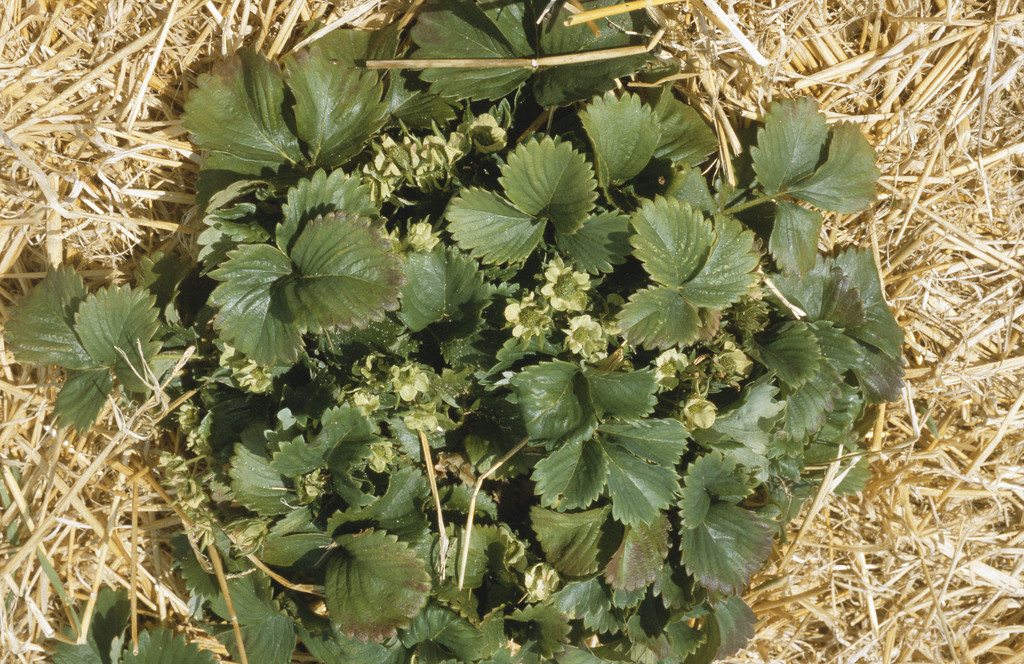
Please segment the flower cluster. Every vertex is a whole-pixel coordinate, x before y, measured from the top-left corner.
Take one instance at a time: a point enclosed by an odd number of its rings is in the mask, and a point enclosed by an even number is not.
[[[526,342],[535,337],[542,338],[553,323],[552,319],[547,313],[547,304],[536,301],[536,294],[531,292],[520,300],[509,303],[504,310],[505,319],[514,326],[512,332],[514,337]]]

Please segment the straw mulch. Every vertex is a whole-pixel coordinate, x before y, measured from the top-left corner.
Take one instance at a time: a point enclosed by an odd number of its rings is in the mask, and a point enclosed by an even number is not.
[[[733,146],[736,131],[762,116],[772,98],[810,94],[832,118],[856,121],[878,149],[882,174],[880,201],[870,212],[827,218],[822,244],[870,246],[878,257],[890,302],[907,333],[907,385],[901,402],[889,405],[869,441],[874,478],[863,494],[841,499],[822,494],[805,512],[747,596],[759,619],[758,637],[733,662],[1024,662],[1024,328],[1024,83],[1024,9],[1019,2],[934,1],[730,3],[696,0],[663,7],[670,29],[661,47],[680,62],[679,90],[713,122],[725,145]],[[51,264],[74,263],[92,285],[123,281],[143,255],[192,243],[197,224],[189,207],[198,160],[179,121],[181,108],[198,74],[244,43],[276,57],[294,46],[298,28],[310,20],[367,27],[391,20],[405,8],[386,1],[172,0],[168,3],[6,0],[0,6],[0,322]],[[132,632],[160,621],[183,625],[188,595],[173,573],[166,541],[183,528],[154,475],[153,421],[163,414],[159,402],[129,414],[110,407],[87,436],[53,428],[51,408],[60,377],[55,371],[20,366],[0,347],[0,662],[44,662],[75,611],[88,616],[98,587],[127,588],[134,604]],[[200,643],[223,654],[216,642],[192,631]],[[750,64],[758,53],[769,62],[763,69]]]

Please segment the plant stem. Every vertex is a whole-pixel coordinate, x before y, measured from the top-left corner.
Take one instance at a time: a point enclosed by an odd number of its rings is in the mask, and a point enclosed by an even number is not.
[[[726,209],[723,212],[731,215],[736,213],[756,206],[769,201],[774,200],[774,197],[766,194],[764,194],[753,199]]]

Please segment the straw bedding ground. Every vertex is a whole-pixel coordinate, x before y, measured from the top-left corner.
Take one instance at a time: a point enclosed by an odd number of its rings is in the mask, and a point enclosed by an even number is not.
[[[870,440],[874,477],[865,493],[842,500],[823,495],[807,509],[747,597],[759,618],[759,636],[733,662],[1024,662],[1024,252],[1024,84],[1024,9],[1019,2],[933,1],[723,3],[716,13],[709,0],[664,6],[671,27],[662,45],[680,64],[679,90],[710,119],[726,145],[776,97],[814,95],[831,118],[856,121],[877,147],[883,174],[880,201],[869,213],[828,218],[822,243],[872,247],[879,260],[890,302],[907,332],[907,386],[901,402],[889,405]],[[298,27],[310,20],[369,27],[390,20],[405,8],[386,2],[173,0],[169,2],[4,0],[0,6],[0,318],[52,264],[75,263],[92,284],[122,281],[140,257],[162,248],[191,245],[196,224],[188,205],[198,161],[179,122],[181,107],[198,74],[245,42],[276,56],[294,46]],[[129,588],[141,628],[166,619],[181,625],[188,595],[171,572],[166,540],[183,528],[152,472],[152,421],[161,414],[160,403],[136,414],[105,410],[101,425],[81,437],[52,428],[51,408],[59,375],[18,365],[0,348],[0,662],[43,662],[74,607],[81,612],[100,585]],[[762,70],[750,64],[759,52],[770,63]]]

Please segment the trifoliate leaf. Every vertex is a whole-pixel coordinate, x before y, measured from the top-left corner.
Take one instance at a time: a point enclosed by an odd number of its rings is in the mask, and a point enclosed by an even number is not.
[[[305,224],[319,216],[334,212],[346,212],[363,217],[373,218],[379,215],[379,211],[370,198],[369,192],[358,177],[346,175],[342,170],[335,170],[329,176],[322,170],[317,170],[311,177],[303,178],[293,187],[288,190],[287,201],[283,207],[283,219],[276,229],[276,244],[286,252],[291,252],[297,234],[304,228]]]
[[[545,506],[557,506],[563,509],[576,509],[588,507],[599,496],[605,485],[608,471],[607,460],[600,445],[593,440],[567,442],[536,464],[532,477],[537,484],[536,491]]]
[[[264,167],[274,168],[285,163],[298,163],[304,159],[297,139],[291,132],[283,115],[284,85],[280,68],[249,48],[245,48],[234,57],[216,64],[210,74],[200,76],[198,84],[185,106],[185,128],[190,131],[196,144],[202,149],[226,154],[238,162],[240,172],[257,173]]]
[[[826,162],[810,177],[791,187],[787,193],[823,209],[844,213],[858,212],[871,206],[877,200],[876,183],[881,174],[875,164],[876,154],[855,124],[843,122],[833,128]]]
[[[361,151],[363,144],[382,127],[387,116],[387,105],[381,101],[382,89],[376,73],[331,60],[319,47],[315,47],[292,54],[285,60],[286,80],[295,99],[294,112],[297,133],[304,146],[309,164],[335,168],[342,165]]]
[[[506,619],[506,623],[519,623],[510,627],[515,641],[521,645],[517,661],[535,661],[536,657],[542,658],[538,661],[549,662],[554,655],[562,651],[568,639],[570,628],[567,618],[552,606],[543,604],[531,604],[510,614]]]
[[[271,467],[280,474],[288,477],[295,478],[313,471],[326,465],[326,456],[329,451],[329,447],[325,445],[310,445],[300,435],[292,440],[280,441],[278,451],[274,452],[271,463]]]
[[[337,540],[339,545],[327,562],[325,583],[326,603],[331,617],[344,635],[364,641],[372,640],[380,642],[395,635],[398,629],[406,627],[425,605],[430,588],[430,578],[425,569],[426,565],[407,544],[380,530],[371,530],[364,533],[342,536]]]
[[[126,389],[135,392],[146,392],[150,390],[147,378],[151,381],[149,362],[160,349],[160,343],[151,340],[159,326],[155,304],[155,298],[146,291],[127,287],[108,287],[86,297],[79,307],[76,316],[76,330],[83,346],[96,363],[113,369],[114,374]]]
[[[422,9],[410,36],[419,48],[411,55],[420,59],[485,58],[514,58],[529,55],[521,49],[523,45],[511,43],[491,17],[474,0],[437,0]],[[521,67],[491,68],[441,68],[425,69],[420,76],[430,83],[431,92],[445,96],[475,100],[484,99],[496,100],[514,90],[530,76],[530,69]],[[503,8],[496,6],[489,13],[502,12]]]
[[[560,573],[570,576],[585,576],[596,572],[605,564],[621,537],[621,529],[609,517],[610,508],[606,506],[584,512],[562,513],[533,506],[530,511],[531,523],[549,563]]]
[[[663,567],[669,551],[669,542],[668,533],[670,524],[666,516],[662,514],[651,523],[627,527],[621,543],[604,569],[604,577],[612,589],[627,592],[641,589],[649,585],[657,578]]]
[[[656,403],[657,380],[652,369],[624,372],[611,372],[587,367],[583,371],[590,389],[591,398],[599,417],[612,417],[624,420],[637,420],[651,413]]]
[[[345,636],[336,630],[327,619],[303,610],[300,605],[300,619],[294,623],[297,632],[302,642],[316,661],[328,663],[337,662],[358,662],[362,664],[398,664],[403,661],[407,655],[406,649],[396,640],[388,643],[390,647],[374,642],[365,643]]]
[[[722,449],[720,443],[738,443],[756,453],[763,454],[769,445],[775,424],[783,415],[787,403],[776,399],[779,389],[772,383],[770,375],[765,375],[744,387],[740,397],[735,403],[719,411],[713,425],[709,428],[696,431],[693,435],[697,441],[707,446]]]
[[[209,651],[201,650],[193,643],[187,643],[183,635],[176,635],[171,631],[158,628],[153,630],[148,630],[139,635],[138,648],[138,654],[134,654],[131,648],[126,650],[122,662],[126,664],[213,664],[215,660]]]
[[[692,208],[712,215],[719,210],[719,205],[712,196],[706,180],[702,172],[697,168],[684,168],[675,172],[665,189],[664,195],[688,202]]]
[[[618,98],[611,92],[595,99],[580,114],[580,119],[592,143],[596,159],[597,172],[601,183],[606,186],[610,183],[619,183],[634,177],[645,168],[654,154],[661,136],[661,129],[650,106],[643,104],[638,96],[629,92]]]
[[[861,347],[852,367],[853,372],[857,378],[866,399],[871,403],[877,403],[899,400],[902,388],[904,372],[902,367],[901,360],[891,358],[882,353],[862,344],[857,344]]]
[[[802,275],[813,268],[817,252],[817,245],[823,217],[817,212],[788,201],[778,201],[775,218],[769,241],[769,250],[779,267],[785,272],[796,272]]]
[[[113,388],[113,379],[109,369],[104,367],[99,369],[71,370],[67,371],[67,378],[57,398],[54,411],[62,425],[72,425],[79,431],[85,431],[93,424],[104,405],[108,396]]]
[[[205,275],[227,259],[227,254],[242,244],[258,244],[267,241],[271,236],[261,224],[266,217],[253,203],[240,203],[229,208],[210,212],[204,218],[203,223],[208,227],[199,234],[198,241],[200,246],[198,259],[202,265],[201,274]]]
[[[519,209],[533,216],[550,219],[558,233],[569,234],[576,232],[587,218],[596,198],[596,182],[592,169],[582,154],[573,149],[569,143],[557,142],[548,136],[539,141],[534,138],[521,144],[509,155],[507,163],[501,167],[502,175],[499,179],[508,197]]]
[[[458,244],[485,263],[497,263],[518,262],[526,259],[541,239],[545,226],[543,222],[518,209],[494,193],[481,189],[467,188],[451,201],[445,215],[449,223],[448,229]]]
[[[560,233],[556,234],[555,239],[558,250],[572,259],[578,268],[592,274],[611,271],[614,265],[622,264],[630,253],[628,217],[615,213],[601,213],[588,218],[576,232],[570,235]]]
[[[357,216],[334,213],[309,221],[296,240],[290,256],[296,267],[295,276],[283,282],[282,289],[294,317],[293,322],[301,328],[316,332],[332,327],[365,327],[372,321],[382,320],[385,312],[397,309],[399,290],[405,281],[399,256],[393,252],[390,242],[366,219]]]
[[[696,528],[706,519],[713,499],[736,503],[751,493],[743,475],[738,473],[734,461],[718,452],[712,452],[698,458],[688,466],[679,503],[681,520],[687,528]]]
[[[760,260],[754,249],[754,235],[733,218],[718,214],[715,219],[716,240],[706,261],[699,273],[681,287],[681,292],[686,300],[694,306],[721,309],[737,301],[751,289],[758,277],[753,272]]]
[[[463,587],[473,589],[481,586],[486,575],[491,574],[500,584],[511,585],[517,583],[517,572],[525,567],[525,550],[523,544],[514,537],[505,526],[486,526],[474,525],[468,551],[465,577]]]
[[[631,222],[637,233],[629,239],[634,248],[633,254],[644,264],[645,269],[654,280],[664,285],[677,287],[694,278],[708,261],[715,240],[711,224],[700,211],[694,210],[685,202],[678,199],[659,196],[652,201],[647,201],[632,215]]]
[[[226,341],[259,364],[269,365],[294,361],[301,343],[301,330],[292,323],[292,317],[281,286],[282,280],[293,273],[293,263],[282,251],[268,245],[245,245],[228,254],[228,260],[209,275],[222,283],[211,292],[210,301],[220,309],[214,323]]]
[[[696,340],[701,326],[701,321],[696,308],[687,302],[673,287],[656,287],[639,291],[633,294],[618,315],[618,324],[627,340],[636,345],[642,345],[647,348],[665,349],[678,345],[687,345]]]
[[[461,662],[470,662],[479,660],[485,645],[483,632],[451,611],[434,604],[428,604],[412,621],[408,628],[401,633],[402,644],[409,649],[414,649],[420,661],[435,662],[451,659]]]
[[[472,333],[480,321],[480,313],[489,301],[489,292],[475,261],[456,252],[439,247],[430,253],[414,252],[407,256],[405,268],[408,284],[402,289],[401,320],[415,333],[434,323],[444,323],[436,328],[445,337],[463,337]]]
[[[286,503],[295,496],[286,485],[280,473],[273,469],[269,459],[262,455],[253,452],[241,444],[237,444],[228,473],[232,479],[231,485],[234,493],[234,497],[238,502],[261,515],[273,515],[286,513],[294,509]]]
[[[5,340],[18,361],[40,365],[57,364],[67,369],[87,369],[96,367],[97,363],[84,348],[75,331],[75,314],[86,297],[86,290],[81,276],[69,267],[59,266],[52,271],[35,287],[24,301],[11,309],[11,319],[6,323]]]
[[[560,107],[601,94],[614,87],[616,79],[633,73],[650,58],[645,52],[635,55],[604,59],[545,68],[536,74],[533,85],[534,95],[538,104],[543,107]],[[548,17],[540,33],[539,53],[544,56],[573,54],[639,44],[645,26],[642,13],[632,13],[616,16],[613,22],[606,19],[600,19],[572,26],[563,25],[570,16],[569,10],[563,6],[556,15]],[[590,3],[595,8],[611,4],[603,1]],[[532,24],[536,24],[536,18],[526,18]]]
[[[654,153],[655,157],[683,163],[694,166],[704,161],[706,157],[717,149],[718,143],[717,138],[695,109],[675,98],[670,89],[665,89],[654,110],[657,121],[661,128],[661,134]]]
[[[675,467],[686,448],[687,432],[681,423],[675,420],[645,420],[626,424],[606,424],[599,428],[598,437],[608,461],[608,491],[612,501],[612,515],[620,522],[633,526],[652,523],[674,500],[679,488],[679,479]]]
[[[791,321],[774,326],[756,339],[752,355],[773,372],[790,388],[797,388],[819,373],[822,358],[821,351],[814,333],[807,323]]]
[[[852,286],[856,287],[864,303],[864,321],[849,331],[851,335],[880,349],[889,357],[897,360],[901,358],[904,335],[885,300],[877,267],[870,251],[850,249],[835,256],[835,262],[849,278]]]
[[[800,387],[787,395],[786,420],[786,431],[798,442],[805,443],[809,435],[816,433],[825,422],[827,412],[832,409],[833,398],[838,395],[838,386],[841,379],[839,375],[830,363],[824,362],[819,367],[819,371]]]
[[[828,321],[842,328],[852,328],[862,325],[864,321],[864,301],[858,289],[853,287],[848,276],[830,259],[819,259],[813,268],[802,277],[795,275],[780,275],[775,278],[775,283],[780,293],[792,303],[804,310],[811,321]]]
[[[239,618],[243,623],[240,629],[243,643],[247,653],[259,653],[260,661],[269,664],[288,664],[295,649],[296,637],[294,625],[291,618],[278,610],[265,600],[252,607],[253,612],[245,621],[239,613]],[[223,627],[216,635],[234,659],[239,659],[239,651],[234,630],[230,627]],[[234,590],[231,599],[237,604]]]
[[[446,97],[429,92],[412,73],[392,70],[386,96],[388,110],[392,117],[411,129],[430,130],[435,126],[446,126],[457,117],[454,106],[456,103],[454,98]]]
[[[92,614],[92,621],[84,644],[56,642],[53,664],[113,664],[117,662],[121,651],[122,637],[127,627],[131,613],[127,593],[124,589],[116,591],[104,586],[99,592]]]
[[[379,439],[375,425],[355,407],[344,405],[327,410],[321,418],[321,430],[314,439],[315,445],[330,448],[328,459],[331,472],[336,475],[348,475],[351,469],[369,456],[369,446]]]
[[[302,567],[316,564],[333,543],[332,539],[324,533],[315,532],[311,533],[297,533],[285,535],[278,537],[268,537],[264,545],[260,558],[262,562],[269,565],[287,567],[291,566]]]
[[[682,530],[680,547],[681,559],[687,570],[699,583],[710,591],[733,595],[741,593],[749,580],[750,576],[761,567],[772,549],[772,529],[755,514],[743,508],[728,502],[717,502],[712,504],[703,523],[696,528]]]
[[[596,422],[596,415],[592,407],[586,381],[577,366],[563,361],[554,361],[531,366],[512,378],[512,384],[515,389],[521,415],[532,441],[581,440],[589,436]]]
[[[789,188],[812,174],[823,159],[828,130],[824,115],[818,112],[817,105],[811,98],[799,98],[795,100],[783,100],[772,103],[765,118],[765,127],[758,130],[758,146],[751,148],[753,167],[759,181],[768,195],[774,195]]]
[[[611,595],[607,588],[602,584],[600,576],[595,576],[587,580],[570,582],[552,596],[550,603],[565,615],[573,619],[580,619],[585,627],[597,633],[613,631],[617,628],[621,628],[621,624],[611,612]],[[565,660],[559,659],[560,664]]]
[[[717,625],[721,643],[715,657],[719,659],[734,654],[744,648],[755,633],[756,617],[746,603],[737,595],[726,599],[714,607],[713,618]]]
[[[359,528],[374,527],[384,530],[404,541],[415,541],[425,530],[427,523],[422,507],[428,498],[429,490],[422,474],[415,467],[405,467],[393,473],[389,479],[386,493],[365,507],[355,507],[336,514],[328,520],[327,531],[333,534],[343,525],[351,530],[355,525]]]

